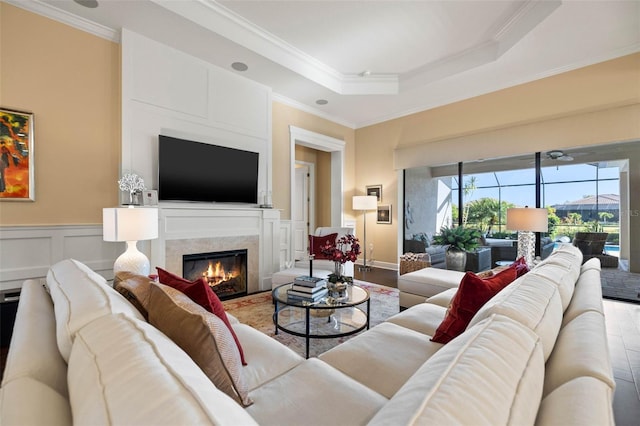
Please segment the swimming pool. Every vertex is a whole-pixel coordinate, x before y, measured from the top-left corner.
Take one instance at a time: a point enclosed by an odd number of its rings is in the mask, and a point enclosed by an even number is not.
[[[614,256],[619,256],[619,253],[620,249],[619,245],[605,245],[604,250],[605,254],[608,254]],[[561,243],[557,241],[554,245],[554,249],[558,248]]]
[[[619,245],[605,245],[604,250],[606,254],[615,255],[619,255],[620,248]]]

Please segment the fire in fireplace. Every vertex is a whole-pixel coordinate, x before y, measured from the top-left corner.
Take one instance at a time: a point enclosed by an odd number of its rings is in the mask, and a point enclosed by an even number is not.
[[[183,256],[183,277],[189,280],[193,280],[204,277],[218,297],[222,300],[243,296],[247,294],[247,249],[206,253],[192,254]]]

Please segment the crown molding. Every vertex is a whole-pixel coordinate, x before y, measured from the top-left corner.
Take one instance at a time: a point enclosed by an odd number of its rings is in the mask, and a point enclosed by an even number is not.
[[[272,93],[272,101],[280,103],[291,107],[304,112],[314,115],[332,122],[346,127],[352,129],[356,129],[357,127],[354,122],[345,121],[343,118],[334,116],[327,113],[316,108],[310,107],[297,101],[291,99],[287,97],[277,93]]]
[[[492,36],[467,49],[422,66],[406,73],[401,77],[400,86],[402,91],[432,83],[450,76],[494,62],[521,40],[532,30],[541,23],[563,3],[559,0],[551,0],[541,2],[537,0],[527,0],[516,12],[503,22],[496,25],[492,32]]]
[[[346,95],[387,94],[397,94],[399,77],[395,75],[380,75],[364,76],[343,74],[252,23],[228,9],[212,0],[198,0],[187,2],[168,2],[160,0],[150,0],[156,4],[168,10],[242,46],[270,60],[287,68],[308,79],[336,93]]]
[[[120,43],[120,31],[102,25],[57,8],[53,6],[38,0],[2,0],[3,2],[57,21],[75,28],[116,43]]]

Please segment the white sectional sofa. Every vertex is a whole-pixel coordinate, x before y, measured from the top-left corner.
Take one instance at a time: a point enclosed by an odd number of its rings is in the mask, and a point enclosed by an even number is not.
[[[546,260],[498,293],[477,312],[465,331],[444,346],[429,339],[446,314],[446,307],[454,291],[449,291],[399,313],[383,323],[308,361],[269,337],[236,321],[231,321],[248,360],[241,373],[252,404],[244,408],[231,396],[216,387],[192,359],[96,274],[80,263],[68,259],[52,267],[46,283],[25,281],[0,394],[0,423],[4,425],[23,424],[101,424],[334,425],[501,424],[524,425],[611,425],[614,383],[607,344],[601,296],[599,260],[593,259],[581,266],[583,256],[572,246],[561,248]]]

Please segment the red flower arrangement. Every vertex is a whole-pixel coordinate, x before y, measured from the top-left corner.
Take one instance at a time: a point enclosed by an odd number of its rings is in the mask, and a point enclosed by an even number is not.
[[[333,283],[340,281],[341,282],[352,282],[354,277],[347,277],[342,275],[342,265],[348,261],[355,262],[361,252],[359,241],[354,235],[348,234],[337,239],[334,245],[328,242],[321,250],[323,254],[327,255],[334,263],[334,273],[329,275],[329,281]]]

